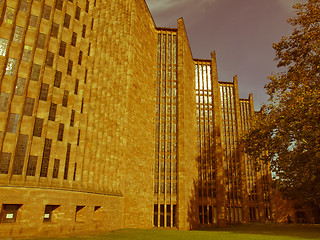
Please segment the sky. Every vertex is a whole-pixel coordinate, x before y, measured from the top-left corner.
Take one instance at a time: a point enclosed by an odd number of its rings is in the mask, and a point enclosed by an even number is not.
[[[275,52],[271,45],[280,41],[283,36],[289,36],[292,31],[292,27],[286,20],[295,16],[292,5],[307,0],[146,0],[149,8],[157,27],[177,28],[177,19],[183,17],[189,41],[193,56],[193,58],[210,59],[210,53],[215,50],[217,59],[218,77],[219,81],[233,82],[233,75],[238,75],[239,91],[240,98],[248,98],[249,93],[253,93],[253,97],[255,106],[255,110],[259,110],[262,103],[267,102],[268,98],[264,86],[268,81],[267,76],[284,70],[276,68]]]

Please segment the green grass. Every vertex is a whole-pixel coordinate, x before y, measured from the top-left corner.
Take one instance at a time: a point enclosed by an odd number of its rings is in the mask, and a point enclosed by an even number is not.
[[[208,229],[189,231],[168,230],[162,229],[153,229],[147,230],[129,229],[119,230],[106,233],[99,235],[88,236],[68,237],[62,239],[79,240],[145,240],[149,239],[156,240],[221,240],[279,240],[320,239],[320,226],[318,225],[274,224],[250,224],[248,225],[243,225],[231,226],[219,229]]]

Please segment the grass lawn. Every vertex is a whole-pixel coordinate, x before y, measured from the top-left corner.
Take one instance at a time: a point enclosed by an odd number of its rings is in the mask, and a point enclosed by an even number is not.
[[[157,229],[144,230],[132,229],[119,230],[106,233],[100,235],[69,237],[62,239],[79,240],[145,240],[149,239],[156,240],[221,240],[279,240],[320,239],[320,225],[273,224],[250,224],[248,225],[243,225],[231,226],[220,229],[212,229],[188,231]]]

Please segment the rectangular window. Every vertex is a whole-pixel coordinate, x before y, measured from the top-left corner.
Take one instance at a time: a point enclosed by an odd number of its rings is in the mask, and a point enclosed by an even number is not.
[[[15,27],[14,37],[13,35],[13,41],[20,43],[21,43],[23,35],[24,28],[17,25]]]
[[[59,167],[60,161],[59,159],[55,159],[54,162],[53,171],[52,178],[58,178],[59,171]]]
[[[7,132],[16,133],[17,127],[18,126],[19,114],[17,114],[11,113],[9,117],[9,120],[7,128]]]
[[[1,216],[0,222],[3,223],[11,223],[16,222],[16,220],[19,208],[23,205],[19,204],[3,204],[2,207],[0,216]]]
[[[85,10],[88,14],[89,8],[89,2],[90,1],[86,0],[86,5]]]
[[[81,145],[80,144],[80,135],[81,131],[82,130],[78,129],[78,135],[77,142],[77,146]]]
[[[53,53],[49,51],[47,52],[46,61],[46,65],[52,67],[53,66],[54,58],[54,53]]]
[[[62,41],[60,43],[59,55],[65,57],[66,46],[66,42]]]
[[[51,222],[53,221],[53,217],[55,210],[61,205],[46,205],[45,208],[44,217],[43,222]]]
[[[16,147],[16,151],[14,159],[13,170],[13,175],[22,175],[22,173],[24,162],[25,156],[28,140],[28,135],[26,135],[20,134],[18,139]]]
[[[29,29],[32,30],[36,30],[37,25],[38,17],[34,15],[32,15],[30,16],[29,25]]]
[[[154,218],[153,225],[156,227],[158,227],[158,206],[156,203],[154,206]]]
[[[6,39],[0,38],[0,56],[5,56],[6,54],[6,52],[8,44],[8,40]]]
[[[71,17],[70,15],[66,13],[65,15],[64,22],[63,27],[64,25],[64,27],[69,29]]]
[[[85,210],[85,206],[76,206],[75,221],[78,222],[84,222],[86,219]]]
[[[160,204],[160,227],[164,227],[164,204]]]
[[[86,83],[87,79],[88,70],[86,68],[85,70],[85,74],[84,83]]]
[[[78,65],[81,65],[82,61],[82,53],[83,53],[80,49],[78,60]]]
[[[55,8],[61,11],[63,6],[63,0],[56,0]]]
[[[93,30],[94,20],[94,18],[92,18],[91,26],[91,30]]]
[[[88,56],[90,56],[91,47],[91,43],[89,43],[88,50]]]
[[[75,19],[79,20],[80,19],[80,15],[81,9],[78,5],[76,8]]]
[[[37,48],[44,49],[45,44],[46,40],[46,34],[42,33],[39,33],[38,38],[37,44]]]
[[[49,36],[56,38],[58,37],[59,28],[59,24],[58,24],[54,22],[53,21],[51,31],[51,35]]]
[[[29,161],[28,162],[26,175],[29,176],[35,176],[36,169],[38,156],[34,156],[30,155],[29,157]]]
[[[82,37],[85,38],[86,32],[86,26],[87,25],[83,24],[82,33]]]
[[[71,45],[75,47],[76,46],[77,38],[77,33],[73,32],[72,34]]]
[[[74,168],[73,181],[77,180],[76,179],[77,163],[75,163]]]
[[[39,100],[46,101],[47,101],[47,99],[49,88],[49,84],[43,83],[42,82],[41,86],[39,98]]]
[[[23,95],[26,83],[26,79],[24,78],[20,78],[20,76],[17,80],[16,86],[15,89],[15,93],[13,94],[20,96],[22,96]]]
[[[4,21],[5,22],[11,24],[13,23],[14,15],[15,11],[16,10],[10,7],[7,7],[5,12]]]
[[[0,93],[0,111],[2,112],[6,112],[8,104],[8,99],[9,101],[10,94],[6,93]]]
[[[40,177],[47,177],[48,169],[49,162],[51,149],[52,139],[50,139],[46,138],[45,141],[44,147],[42,160],[40,173]]]
[[[68,63],[67,74],[71,76],[72,75],[73,61],[69,60]]]
[[[66,157],[65,165],[64,174],[64,179],[66,180],[68,177],[69,164],[71,149],[71,145],[72,144],[68,143]]]
[[[63,141],[64,128],[64,124],[60,123],[59,126],[59,128],[57,140],[59,141]]]
[[[24,115],[31,116],[32,116],[34,105],[35,100],[36,99],[27,97],[26,100],[24,108]]]
[[[34,81],[38,81],[40,75],[41,65],[35,64],[33,64],[31,73],[30,80]]]
[[[33,132],[33,136],[40,137],[41,137],[42,133],[42,130],[44,119],[40,118],[35,118],[35,120]]]
[[[54,85],[55,87],[60,88],[61,80],[62,76],[62,72],[61,71],[57,71],[55,72]]]
[[[50,18],[51,10],[51,6],[48,6],[50,5],[45,4],[43,9],[43,13],[42,17],[47,20],[51,19]]]
[[[8,61],[6,68],[6,72],[5,73],[6,75],[10,75],[11,76],[15,74],[16,65],[17,61],[17,59],[11,58],[9,58]]]
[[[22,61],[30,62],[32,53],[33,47],[28,45],[25,45],[24,48],[22,57]]]
[[[171,205],[167,205],[166,208],[167,222],[167,227],[171,227]]]
[[[8,174],[9,167],[11,158],[11,155],[13,154],[9,153],[3,152],[1,153],[0,162],[0,174]]]
[[[29,7],[30,0],[22,0],[20,4],[20,11],[27,12]]]
[[[69,92],[66,90],[64,90],[64,94],[62,102],[62,105],[63,107],[67,107],[68,102],[68,98]]]
[[[75,87],[74,94],[77,95],[78,94],[79,80],[80,79],[76,79],[75,83]]]
[[[70,121],[70,126],[72,126],[73,128],[74,124],[75,114],[75,110],[72,110]]]
[[[56,112],[57,108],[57,104],[53,103],[51,103],[49,114],[48,120],[55,121]]]
[[[83,113],[84,102],[84,98],[82,98],[81,107],[81,113]]]

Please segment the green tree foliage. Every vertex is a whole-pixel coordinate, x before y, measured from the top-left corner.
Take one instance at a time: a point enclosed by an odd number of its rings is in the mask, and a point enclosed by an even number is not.
[[[280,42],[272,45],[276,52],[277,67],[286,69],[278,74],[269,76],[270,82],[264,87],[270,97],[268,103],[264,105],[254,121],[253,128],[245,138],[246,152],[258,163],[261,158],[271,163],[272,170],[277,176],[275,182],[278,188],[286,195],[292,198],[312,202],[320,206],[320,0],[310,0],[306,3],[294,5],[296,16],[288,21],[294,28],[291,36],[282,38]]]

